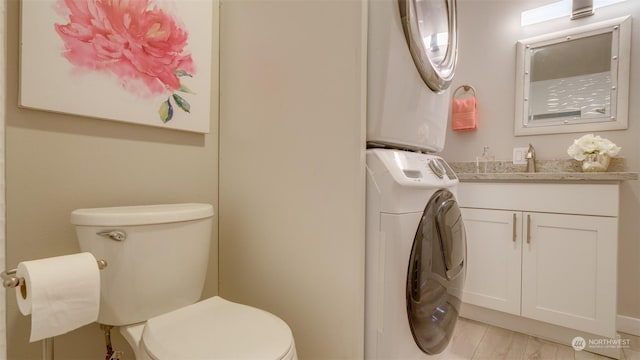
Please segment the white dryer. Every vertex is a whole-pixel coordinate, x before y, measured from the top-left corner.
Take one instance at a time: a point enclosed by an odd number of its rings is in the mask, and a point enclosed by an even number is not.
[[[444,147],[450,103],[449,87],[454,74],[457,57],[456,0],[371,0],[369,4],[368,20],[367,129],[367,142],[369,147],[387,147],[421,151],[440,152]]]
[[[445,161],[438,156],[390,149],[369,149],[367,153],[366,271],[365,330],[365,359],[409,359],[416,360],[429,358],[429,354],[436,354],[444,350],[449,342],[459,314],[466,267],[466,248],[465,233],[460,212],[454,196],[458,179]]]

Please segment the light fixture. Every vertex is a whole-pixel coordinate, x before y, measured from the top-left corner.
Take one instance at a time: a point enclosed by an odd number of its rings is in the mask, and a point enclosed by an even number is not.
[[[594,14],[594,7],[593,0],[572,0],[572,7],[571,20],[580,18],[590,16]]]
[[[573,19],[593,15],[594,9],[622,2],[627,0],[563,0],[522,12],[521,17],[521,25],[526,26],[562,17],[569,16]]]

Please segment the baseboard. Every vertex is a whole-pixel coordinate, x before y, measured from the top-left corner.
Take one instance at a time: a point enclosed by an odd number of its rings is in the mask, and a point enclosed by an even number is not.
[[[637,336],[640,336],[640,319],[621,315],[617,315],[617,331]]]

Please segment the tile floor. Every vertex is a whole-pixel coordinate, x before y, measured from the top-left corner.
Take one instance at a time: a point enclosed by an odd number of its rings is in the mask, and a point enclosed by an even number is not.
[[[576,351],[570,346],[563,345],[474,321],[460,318],[450,345],[443,353],[434,356],[434,360],[563,360],[604,360],[610,358],[584,351]],[[640,337],[627,334],[620,334],[621,339],[630,339],[629,347],[623,349],[623,360],[640,360]]]

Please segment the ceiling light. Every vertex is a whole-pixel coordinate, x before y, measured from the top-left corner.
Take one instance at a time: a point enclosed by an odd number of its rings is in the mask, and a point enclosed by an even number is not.
[[[522,12],[521,17],[521,25],[525,26],[563,17],[568,17],[572,15],[573,7],[572,0],[563,0]],[[593,5],[592,9],[595,9],[606,6],[625,1],[627,0],[593,0]],[[582,4],[587,2],[583,0],[573,0],[577,2],[577,7],[584,10],[584,11],[571,18],[575,18],[592,15],[594,10],[589,11],[587,6]]]

